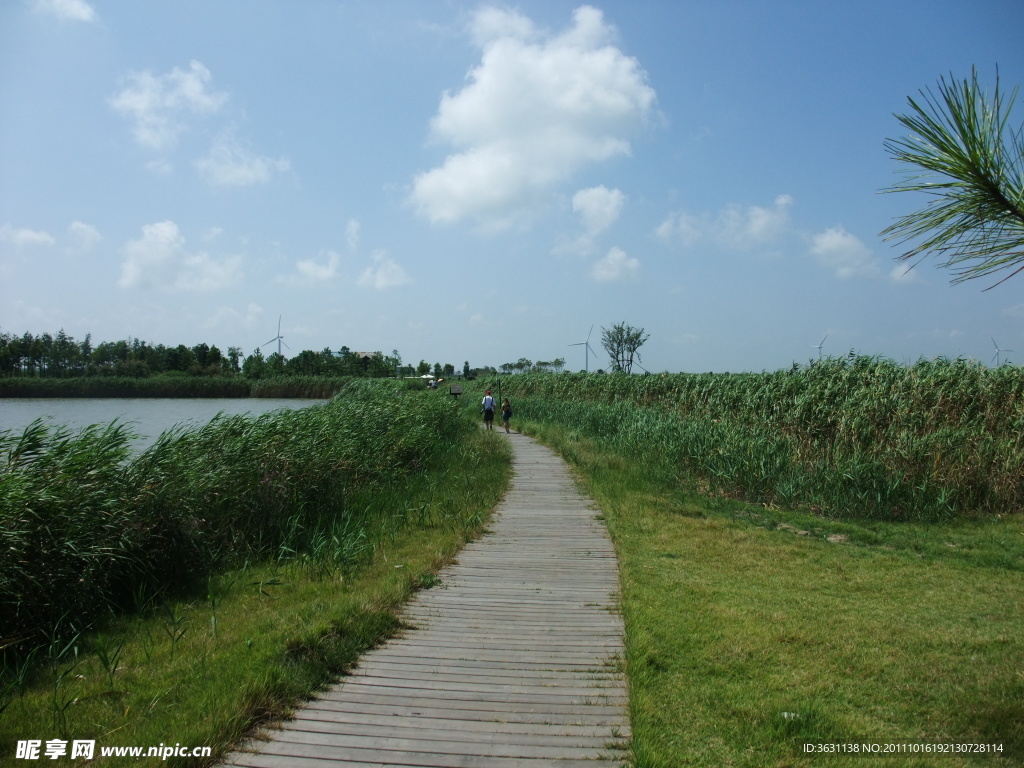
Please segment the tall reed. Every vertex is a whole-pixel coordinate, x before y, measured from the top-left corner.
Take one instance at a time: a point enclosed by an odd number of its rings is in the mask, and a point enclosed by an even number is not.
[[[146,398],[241,398],[248,397],[328,399],[342,391],[353,381],[365,381],[365,379],[340,376],[282,376],[253,380],[242,377],[222,377],[171,375],[158,375],[144,378],[112,377],[102,376],[63,378],[20,377],[0,378],[0,397],[116,398],[121,397]]]
[[[892,519],[940,519],[964,514],[1016,512],[1024,502],[1024,371],[1008,364],[995,369],[965,360],[923,360],[908,368],[887,359],[851,356],[773,372],[737,374],[667,374],[643,376],[580,374],[523,374],[501,379],[503,394],[512,396],[517,417],[562,423],[638,456],[707,491],[763,503],[804,506],[826,514]]]
[[[0,644],[30,648],[83,629],[105,612],[126,610],[139,603],[205,582],[211,573],[255,559],[305,551],[325,535],[362,537],[372,516],[391,513],[366,509],[364,492],[387,488],[436,461],[469,428],[448,399],[373,381],[353,382],[342,396],[325,405],[252,417],[220,417],[197,429],[167,431],[143,455],[129,457],[130,434],[123,426],[91,427],[76,434],[37,422],[20,434],[0,433],[0,568]]]

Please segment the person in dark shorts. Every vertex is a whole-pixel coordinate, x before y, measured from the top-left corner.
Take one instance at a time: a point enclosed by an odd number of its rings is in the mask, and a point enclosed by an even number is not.
[[[496,403],[491,394],[491,390],[487,390],[482,402],[485,425],[487,429],[493,429],[494,414],[496,409]]]
[[[501,405],[501,414],[502,420],[506,433],[510,433],[509,424],[512,414],[512,408],[509,400],[506,396]]]

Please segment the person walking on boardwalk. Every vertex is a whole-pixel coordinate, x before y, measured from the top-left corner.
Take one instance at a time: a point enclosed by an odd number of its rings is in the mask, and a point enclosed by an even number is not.
[[[494,413],[496,409],[496,403],[491,394],[491,390],[487,390],[482,402],[485,425],[487,429],[493,429]]]
[[[512,408],[509,400],[506,396],[501,405],[501,414],[502,420],[506,433],[510,433],[509,424],[512,414]]]

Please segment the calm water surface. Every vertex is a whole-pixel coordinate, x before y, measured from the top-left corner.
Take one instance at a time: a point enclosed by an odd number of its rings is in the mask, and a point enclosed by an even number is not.
[[[204,425],[220,412],[226,415],[245,414],[257,415],[284,408],[301,408],[329,401],[325,400],[257,398],[173,398],[0,398],[0,431],[9,430],[21,431],[39,417],[54,425],[63,425],[75,430],[94,424],[107,424],[117,419],[127,423],[139,437],[131,444],[136,451],[141,451],[151,445],[162,432],[179,424]]]

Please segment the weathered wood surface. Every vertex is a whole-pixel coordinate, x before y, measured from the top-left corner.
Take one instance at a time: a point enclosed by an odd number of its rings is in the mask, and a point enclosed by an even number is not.
[[[560,768],[622,764],[629,735],[626,682],[622,673],[623,627],[617,608],[618,588],[615,554],[595,506],[578,493],[561,458],[523,435],[511,434],[515,474],[511,490],[497,510],[488,534],[465,548],[454,565],[442,572],[440,585],[418,594],[402,615],[415,628],[364,656],[355,671],[269,734],[269,741],[255,741],[227,757],[225,765],[267,768],[416,766],[426,768]]]

